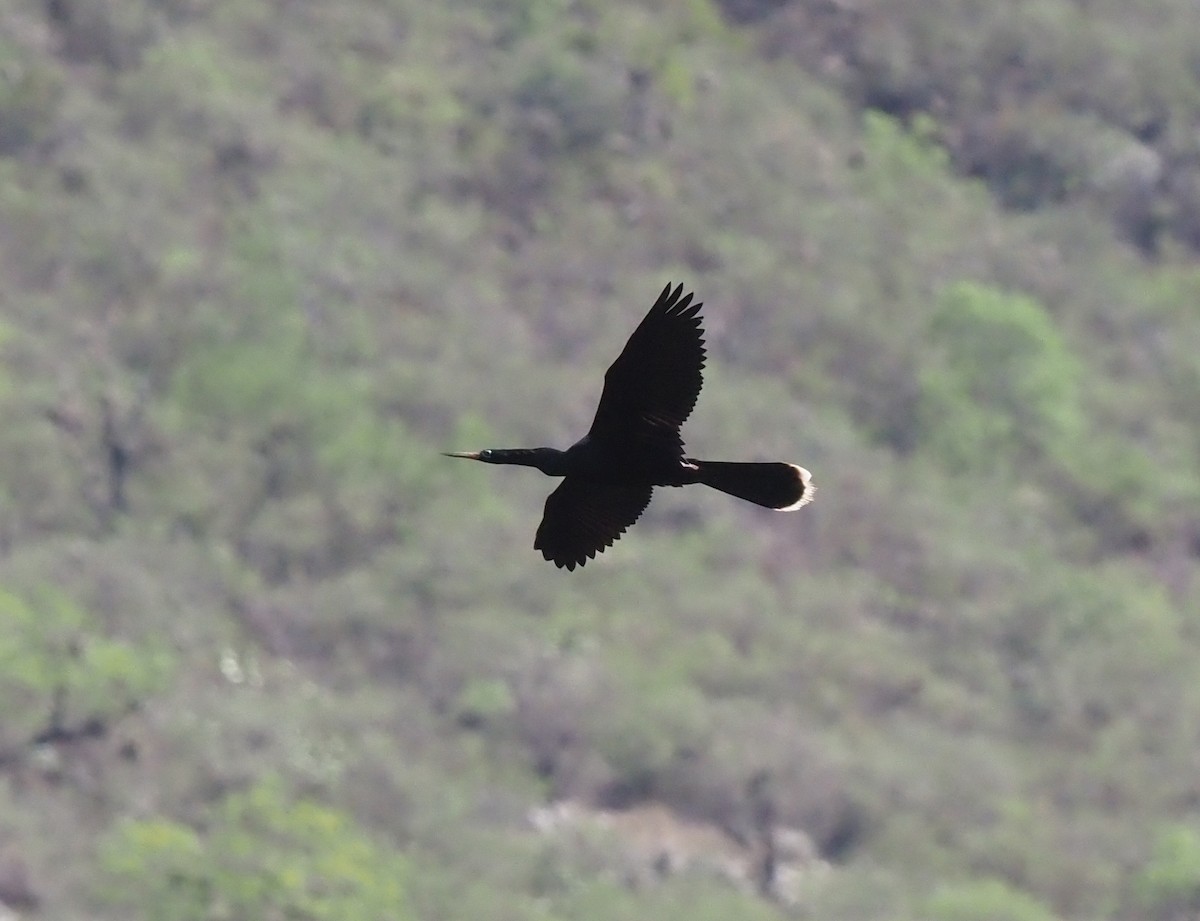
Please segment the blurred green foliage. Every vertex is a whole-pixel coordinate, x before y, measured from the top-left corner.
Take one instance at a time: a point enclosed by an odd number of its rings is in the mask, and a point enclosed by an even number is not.
[[[928,901],[927,909],[929,917],[942,921],[1055,921],[1055,914],[1029,895],[998,880],[978,880],[969,883],[947,886],[934,893]]]
[[[141,638],[140,642],[105,636],[83,608],[54,587],[46,586],[26,597],[0,589],[0,699],[8,716],[3,725],[4,740],[10,747],[21,735],[31,739],[40,728],[55,730],[96,720],[116,720],[143,699],[163,689],[172,678],[173,656],[154,639]]]
[[[405,894],[406,861],[357,833],[350,818],[319,804],[286,796],[277,780],[263,780],[247,791],[231,796],[214,811],[203,838],[187,825],[158,819],[128,821],[119,825],[101,842],[99,887],[102,900],[127,912],[127,917],[154,919],[207,919],[215,916],[252,917],[304,917],[318,921],[336,919],[402,919],[409,916]]]
[[[258,0],[17,0],[0,8],[0,892],[20,867],[47,918],[843,918],[1168,919],[1194,908],[1200,582],[1200,324],[1197,21],[1188,0],[1158,4],[907,2],[488,0],[269,4]],[[570,442],[587,429],[607,365],[665,280],[683,281],[707,303],[708,386],[685,433],[696,456],[794,459],[814,471],[818,501],[794,516],[771,516],[703,490],[664,490],[620,544],[569,577],[544,564],[530,546],[550,481],[536,473],[442,460],[437,451]],[[752,851],[764,809],[803,855],[781,863],[778,902],[762,898],[752,879],[665,872],[678,839]],[[624,850],[564,843],[529,827],[528,810],[548,799],[648,808],[657,823]]]
[[[997,467],[1040,456],[1063,457],[1077,445],[1083,422],[1078,391],[1080,368],[1045,310],[1030,298],[1002,293],[967,281],[949,287],[939,299],[927,334],[931,347],[922,377],[922,412],[929,449],[954,468],[994,472]]]
[[[1173,825],[1161,830],[1150,857],[1134,880],[1132,894],[1135,907],[1141,917],[1152,919],[1165,919],[1181,917],[1194,910],[1200,899],[1200,836],[1191,826]]]

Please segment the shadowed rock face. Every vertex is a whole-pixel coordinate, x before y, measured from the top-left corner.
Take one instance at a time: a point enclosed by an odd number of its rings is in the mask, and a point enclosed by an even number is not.
[[[672,876],[694,874],[719,879],[744,892],[760,894],[786,905],[802,905],[808,892],[832,869],[818,854],[815,846],[803,829],[776,827],[773,837],[769,886],[764,886],[764,848],[738,841],[713,824],[688,820],[659,803],[644,803],[624,810],[603,810],[572,800],[562,800],[530,810],[529,822],[538,832],[550,838],[565,856],[589,860],[633,888],[647,887]]]

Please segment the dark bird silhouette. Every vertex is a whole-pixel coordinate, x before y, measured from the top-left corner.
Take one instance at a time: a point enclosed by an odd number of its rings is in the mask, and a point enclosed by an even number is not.
[[[490,463],[536,467],[545,474],[565,478],[547,499],[534,546],[548,560],[571,571],[613,544],[647,507],[654,486],[680,486],[699,483],[772,510],[795,510],[811,501],[814,491],[808,470],[793,464],[704,461],[685,457],[680,428],[693,409],[701,389],[705,352],[699,302],[669,283],[606,373],[603,392],[589,433],[565,451],[547,447],[524,449],[493,449],[445,454]]]

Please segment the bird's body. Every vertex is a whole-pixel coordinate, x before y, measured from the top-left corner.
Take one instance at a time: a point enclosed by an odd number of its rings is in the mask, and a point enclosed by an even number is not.
[[[496,464],[529,466],[565,480],[548,498],[534,546],[550,561],[571,571],[611,545],[644,512],[655,486],[679,486],[700,483],[765,507],[781,510],[797,509],[811,501],[813,491],[808,470],[788,463],[709,462],[685,457],[680,428],[694,407],[701,388],[705,351],[698,303],[680,287],[667,286],[608,371],[599,405],[590,432],[564,452],[553,448],[499,449],[448,454]]]

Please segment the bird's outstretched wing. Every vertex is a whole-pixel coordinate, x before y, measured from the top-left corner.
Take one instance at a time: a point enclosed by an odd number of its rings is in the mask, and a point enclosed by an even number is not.
[[[643,444],[667,448],[683,456],[679,429],[694,407],[701,389],[705,352],[699,302],[693,303],[693,294],[683,295],[682,284],[672,289],[669,283],[606,373],[604,388],[589,435],[590,439],[616,445]]]
[[[547,497],[543,518],[536,535],[534,547],[557,566],[573,570],[615,542],[627,528],[637,520],[649,503],[653,487],[604,484],[580,480],[569,476]]]

